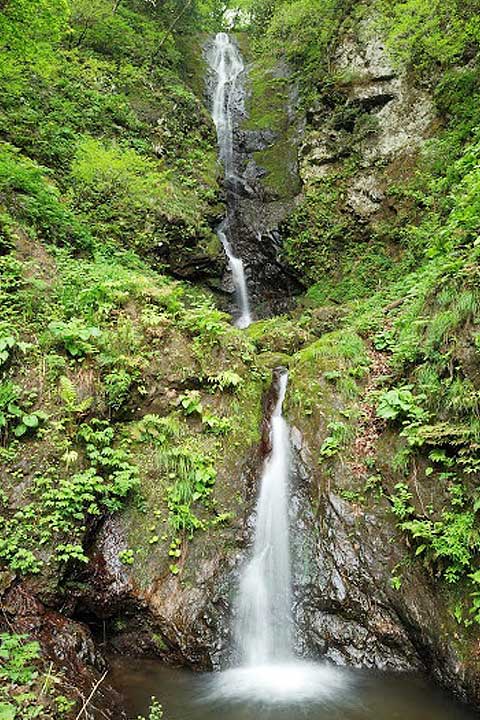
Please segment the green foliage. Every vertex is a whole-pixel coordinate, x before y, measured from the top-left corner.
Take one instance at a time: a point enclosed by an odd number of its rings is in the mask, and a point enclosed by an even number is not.
[[[11,635],[3,632],[0,636],[0,677],[15,683],[26,684],[32,681],[37,676],[37,672],[31,661],[39,658],[40,654],[40,648],[38,642],[26,642],[28,636],[16,635]]]
[[[195,414],[202,415],[203,411],[203,407],[201,401],[200,392],[193,390],[187,392],[179,397],[179,404],[187,416]]]
[[[155,697],[152,697],[148,717],[142,716],[138,716],[136,720],[161,720],[163,717],[163,713],[161,704],[157,701]]]
[[[45,562],[38,557],[38,550],[56,540],[54,557],[59,563],[71,560],[83,562],[88,561],[81,544],[81,539],[87,520],[99,516],[103,513],[117,511],[122,507],[127,497],[138,485],[138,468],[131,463],[129,453],[123,448],[114,446],[115,430],[106,422],[95,420],[88,424],[82,424],[77,437],[84,443],[84,452],[89,465],[81,471],[64,475],[52,467],[49,473],[36,477],[32,490],[32,502],[24,506],[9,517],[0,517],[2,536],[0,543],[0,557],[8,563],[12,569],[22,573],[39,573]],[[63,543],[62,538],[69,538]]]
[[[413,496],[409,489],[408,485],[405,483],[397,483],[395,486],[396,493],[390,497],[392,504],[392,512],[401,520],[403,520],[414,512],[414,507],[410,504]]]
[[[34,434],[48,417],[44,411],[40,410],[31,411],[27,410],[31,404],[30,400],[22,398],[22,393],[20,388],[10,381],[6,381],[0,384],[0,437],[5,442],[8,440],[9,432],[13,431],[14,436],[18,438],[28,434]]]
[[[134,437],[138,437],[143,442],[149,441],[161,446],[167,441],[179,436],[181,431],[181,426],[176,416],[161,417],[153,414],[146,414],[139,423],[134,433]]]
[[[19,81],[19,75],[26,64],[31,64],[37,72],[46,71],[50,62],[54,61],[54,50],[66,28],[68,13],[68,4],[66,0],[15,0],[15,2],[7,2],[0,16],[0,76],[9,77],[10,81],[15,80]]]
[[[134,561],[134,551],[130,549],[127,549],[120,552],[119,551],[118,557],[120,561],[123,564],[128,566],[133,565]]]
[[[0,367],[6,364],[10,357],[14,347],[15,347],[16,343],[15,337],[11,335],[6,335],[4,336],[0,336]]]
[[[204,412],[202,415],[202,420],[207,432],[220,436],[226,435],[231,432],[233,425],[232,421],[227,418],[217,416],[213,414]]]
[[[78,318],[72,318],[69,322],[55,321],[50,323],[48,328],[57,345],[64,348],[73,358],[80,358],[98,351],[94,342],[103,335],[98,327],[86,326],[82,320]]]
[[[208,376],[207,381],[213,388],[217,388],[221,391],[228,390],[234,390],[241,387],[243,383],[242,377],[232,370],[227,369],[214,376]]]
[[[478,552],[480,545],[480,534],[476,523],[475,510],[465,509],[466,500],[462,486],[453,484],[448,488],[452,499],[452,510],[444,510],[438,519],[421,519],[414,517],[415,509],[411,504],[412,494],[405,483],[398,483],[396,487],[397,494],[391,497],[393,513],[399,518],[401,529],[410,534],[413,539],[417,541],[416,555],[425,555],[430,562],[436,563],[449,583],[455,583],[465,576]]]
[[[166,499],[169,512],[169,521],[173,530],[185,532],[191,537],[196,529],[204,529],[206,525],[193,510],[194,503],[208,508],[211,503],[211,493],[216,480],[216,471],[211,459],[201,453],[196,452],[181,446],[180,447],[161,449],[158,458],[160,466],[164,467],[170,480],[175,481],[167,487]]]
[[[202,226],[202,218],[193,194],[190,190],[174,183],[171,171],[162,168],[163,163],[156,162],[133,149],[124,149],[113,143],[109,145],[87,137],[78,144],[77,152],[72,164],[72,180],[75,190],[77,210],[89,217],[97,237],[109,237],[123,243],[126,238],[131,238],[135,247],[142,249],[159,246],[168,241],[169,223],[172,217],[176,217],[178,223],[183,223],[186,233],[192,225],[200,232],[207,233],[207,228]]]
[[[338,454],[348,435],[348,428],[343,422],[332,422],[327,425],[330,435],[326,437],[320,449],[320,454],[321,458],[330,458],[337,454]]]
[[[59,382],[59,394],[60,398],[64,404],[66,414],[68,419],[72,416],[82,415],[87,411],[91,404],[92,400],[91,398],[86,398],[83,400],[79,400],[76,388],[73,382],[66,376],[61,376]]]
[[[387,28],[389,46],[396,58],[421,72],[426,72],[437,64],[449,65],[461,58],[472,43],[478,44],[480,37],[480,29],[475,3],[469,2],[464,3],[457,0],[405,0],[401,3],[390,0],[377,0],[377,8],[381,14],[381,24]]]
[[[41,718],[45,720],[55,720],[73,708],[74,703],[62,695],[57,694],[56,686],[61,678],[52,674],[51,667],[45,673],[41,660],[40,647],[38,642],[29,640],[27,635],[0,633],[0,717],[4,720],[33,720],[33,718]]]
[[[380,394],[377,410],[377,416],[387,420],[403,419],[410,420],[422,420],[427,418],[427,415],[418,402],[425,398],[418,396],[414,396],[411,391],[413,386],[405,386],[398,388],[393,388]]]
[[[0,146],[0,192],[6,199],[12,218],[22,223],[28,223],[31,233],[39,236],[48,241],[62,245],[68,244],[73,247],[89,248],[91,241],[91,235],[76,217],[69,206],[62,200],[58,189],[48,178],[49,170],[20,155],[17,148],[4,144]]]
[[[215,307],[213,303],[204,298],[202,302],[196,304],[181,321],[181,326],[190,332],[197,340],[197,347],[202,344],[214,344],[219,343],[221,337],[224,336],[228,328],[226,321],[229,320],[229,316]]]
[[[348,7],[342,0],[324,0],[320,6],[310,0],[295,0],[291,3],[280,0],[263,0],[256,2],[249,1],[241,3],[250,11],[252,29],[259,41],[260,47],[279,56],[284,55],[293,66],[302,71],[302,80],[306,82],[319,80],[329,58],[328,51],[331,43]]]
[[[132,375],[126,370],[120,368],[105,375],[104,380],[109,407],[116,409],[120,408],[128,397],[133,381]]]

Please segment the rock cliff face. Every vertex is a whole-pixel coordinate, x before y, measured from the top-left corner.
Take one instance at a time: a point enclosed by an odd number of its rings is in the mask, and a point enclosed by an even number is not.
[[[386,501],[351,502],[343,499],[352,467],[338,465],[329,481],[320,478],[321,488],[318,497],[318,509],[315,517],[305,509],[309,506],[302,497],[307,486],[312,492],[312,477],[315,473],[309,462],[305,466],[305,446],[301,445],[296,473],[297,489],[295,505],[301,516],[295,521],[296,533],[297,620],[299,631],[299,647],[302,653],[331,660],[336,664],[399,671],[420,671],[432,676],[466,700],[479,704],[478,668],[475,658],[477,642],[458,626],[452,615],[448,599],[441,596],[427,575],[415,563],[403,571],[401,588],[394,590],[391,585],[392,574],[399,565],[405,564],[406,549],[393,520]],[[471,661],[464,661],[470,653]]]
[[[358,165],[354,177],[349,178],[345,188],[344,207],[361,223],[370,223],[388,208],[385,192],[394,163],[411,160],[435,127],[435,110],[429,93],[416,86],[404,69],[393,67],[381,38],[375,35],[371,22],[363,21],[340,39],[333,55],[331,70],[338,83],[338,92],[336,107],[320,102],[309,111],[309,126],[302,144],[300,160],[300,175],[305,185],[313,183],[320,178],[328,178],[340,169],[348,156],[355,152]]]

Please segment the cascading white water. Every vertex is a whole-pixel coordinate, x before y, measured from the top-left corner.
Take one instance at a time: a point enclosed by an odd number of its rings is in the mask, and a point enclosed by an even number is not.
[[[238,700],[257,699],[275,702],[320,701],[328,695],[338,693],[345,683],[344,678],[331,668],[298,660],[294,657],[291,610],[292,592],[289,539],[289,495],[290,433],[282,412],[289,374],[285,371],[278,375],[278,393],[276,405],[272,414],[270,434],[271,451],[264,465],[256,511],[255,539],[251,558],[242,572],[238,596],[235,633],[242,664],[216,676],[212,685],[212,697]],[[207,59],[215,78],[212,107],[212,115],[217,129],[220,158],[224,165],[228,212],[217,232],[230,264],[240,311],[237,327],[246,327],[252,322],[243,261],[235,255],[229,238],[231,222],[234,217],[239,180],[235,173],[234,136],[235,117],[243,111],[243,94],[240,82],[244,66],[239,50],[226,33],[219,33],[207,52]]]
[[[240,53],[237,47],[226,33],[217,33],[213,44],[207,53],[207,60],[214,73],[215,79],[212,107],[212,115],[217,132],[220,159],[223,163],[225,175],[225,182],[227,186],[235,186],[237,182],[234,165],[234,113],[243,110],[243,95],[239,80],[244,70],[244,64]],[[230,225],[230,216],[228,215],[217,231],[229,263],[236,292],[240,315],[236,322],[237,327],[242,328],[248,327],[252,321],[249,303],[247,285],[243,261],[235,255],[228,237]]]
[[[287,387],[288,377],[286,370],[280,376],[277,402],[271,418],[271,428],[270,432],[271,452],[265,463],[256,513],[256,530],[252,557],[242,573],[240,585],[236,634],[243,662],[252,666],[288,660],[292,655],[291,614],[291,585],[288,506],[288,495],[290,452],[289,428],[281,413]]]
[[[228,259],[237,296],[240,311],[240,315],[235,324],[238,328],[243,329],[248,327],[252,321],[249,305],[248,291],[244,269],[243,261],[234,255],[227,237],[225,230],[227,225],[227,221],[217,229],[217,235],[221,242]]]
[[[297,702],[321,703],[342,693],[348,684],[348,676],[327,665],[302,661],[294,657],[292,619],[291,615],[292,589],[289,537],[289,484],[291,448],[289,427],[282,414],[283,403],[287,389],[288,377],[286,370],[277,369],[277,399],[270,421],[270,439],[271,451],[264,464],[256,510],[255,538],[251,558],[241,573],[235,625],[235,635],[242,662],[240,666],[221,673],[215,677],[209,699],[220,699],[238,702],[251,701],[288,703]]]

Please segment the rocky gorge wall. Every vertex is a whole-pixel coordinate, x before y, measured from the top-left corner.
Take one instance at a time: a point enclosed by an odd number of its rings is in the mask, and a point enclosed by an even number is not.
[[[149,655],[198,670],[223,668],[231,659],[232,595],[251,540],[254,500],[266,451],[265,436],[271,410],[270,372],[279,363],[290,367],[290,383],[285,412],[293,429],[294,457],[291,510],[298,651],[303,654],[357,667],[424,671],[473,704],[480,705],[478,634],[474,626],[458,623],[453,614],[456,597],[429,566],[412,557],[416,548],[400,529],[391,508],[398,483],[408,482],[418,512],[431,505],[438,515],[446,498],[425,475],[428,460],[422,450],[405,472],[392,466],[392,457],[406,445],[399,431],[377,416],[372,395],[393,372],[388,351],[375,346],[370,333],[356,328],[344,303],[342,280],[366,252],[382,253],[393,266],[403,251],[384,229],[412,212],[407,199],[389,194],[390,185],[413,174],[419,149],[441,126],[430,92],[389,61],[383,41],[366,22],[340,35],[332,56],[332,72],[337,79],[310,107],[301,107],[297,82],[286,64],[270,64],[250,53],[245,38],[238,38],[250,65],[246,116],[237,132],[237,163],[243,174],[235,239],[246,266],[253,303],[261,320],[243,334],[229,326],[229,319],[184,287],[148,276],[148,282],[129,275],[122,290],[124,297],[112,315],[136,327],[137,336],[125,332],[125,356],[132,340],[142,349],[141,379],[116,409],[107,411],[140,471],[140,492],[119,512],[103,512],[86,526],[81,537],[88,563],[53,564],[40,576],[23,579],[14,572],[2,576],[4,607],[12,626],[40,637],[49,656],[85,675],[87,685],[103,674],[103,651]],[[213,257],[192,245],[169,268],[175,276],[202,282],[228,297],[230,289],[218,246]],[[171,522],[179,522],[182,503],[170,490],[181,471],[178,456],[193,472],[203,494],[194,500],[195,525],[170,532]],[[81,398],[95,397],[93,408],[80,415],[84,423],[103,407],[93,358],[68,370]],[[318,220],[317,235],[297,244],[299,219],[323,204],[330,210]],[[386,282],[377,265],[367,267],[364,294]],[[390,328],[391,301],[380,307],[382,327]],[[34,449],[43,458],[54,448],[41,438]],[[106,712],[121,717],[106,688]],[[329,286],[326,291],[317,270],[328,268]],[[212,210],[205,238],[218,219]],[[213,131],[204,115],[205,137]],[[27,464],[28,448],[17,463]],[[308,285],[309,293],[292,302]],[[171,446],[178,454],[166,458]],[[270,317],[289,309],[290,315]],[[47,267],[43,254],[37,264]]]

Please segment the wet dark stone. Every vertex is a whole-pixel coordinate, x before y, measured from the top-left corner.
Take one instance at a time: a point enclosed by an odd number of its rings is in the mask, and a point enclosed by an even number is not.
[[[92,689],[101,679],[107,667],[104,659],[95,642],[87,625],[72,619],[46,606],[21,583],[14,583],[2,598],[2,615],[0,619],[0,629],[15,633],[28,635],[29,639],[38,641],[41,647],[43,657],[52,662],[54,668],[62,670],[65,674],[57,691],[66,693],[68,697],[78,702],[78,708],[89,695]],[[122,708],[123,702],[118,693],[105,682],[101,682],[84,715],[87,720],[100,716],[106,720],[127,720]]]
[[[279,138],[272,129],[242,130],[241,125],[245,118],[241,107],[246,93],[245,86],[238,105],[234,112],[234,161],[236,176],[234,180],[226,183],[226,203],[229,210],[229,240],[236,256],[242,258],[254,317],[261,318],[288,311],[294,307],[296,296],[304,290],[301,279],[284,261],[281,256],[282,242],[279,230],[282,223],[294,208],[295,198],[299,192],[300,181],[296,182],[291,193],[285,199],[273,197],[260,182],[267,172],[254,161],[253,153],[270,147]],[[235,315],[234,289],[230,272],[227,267],[221,288],[231,299],[226,308]],[[210,105],[215,81],[211,74],[206,79],[206,103]]]

